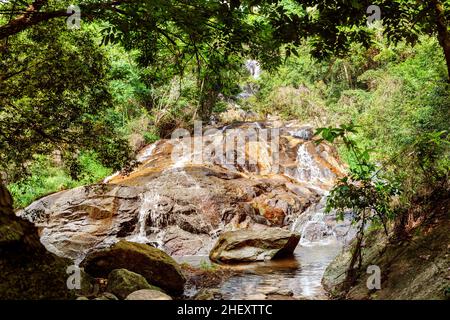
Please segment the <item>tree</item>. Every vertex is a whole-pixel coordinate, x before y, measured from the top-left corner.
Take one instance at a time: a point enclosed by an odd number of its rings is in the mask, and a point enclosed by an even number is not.
[[[76,33],[70,33],[54,21],[36,27],[10,39],[7,46],[0,54],[0,172],[9,172],[8,180],[13,181],[21,177],[26,171],[26,166],[35,154],[47,154],[59,149],[69,160],[81,149],[90,149],[97,150],[103,163],[118,169],[128,161],[130,152],[126,141],[116,135],[104,121],[103,113],[110,107],[110,96],[107,90],[106,75],[108,62],[88,30]]]
[[[345,52],[350,42],[370,43],[370,28],[367,28],[367,8],[372,5],[379,5],[386,35],[393,43],[404,39],[413,44],[421,33],[437,35],[445,56],[450,78],[450,33],[449,28],[450,0],[366,0],[362,1],[334,0],[249,0],[216,1],[195,0],[191,1],[133,0],[101,1],[79,1],[84,17],[88,19],[106,19],[118,30],[125,31],[125,35],[137,29],[146,30],[149,36],[137,39],[151,49],[150,39],[154,39],[155,34],[175,40],[179,33],[172,34],[168,33],[168,25],[178,26],[181,31],[187,33],[214,28],[224,34],[228,46],[242,48],[242,44],[248,44],[249,48],[256,48],[255,43],[274,48],[282,44],[298,44],[301,39],[308,38],[313,42],[316,55],[322,57],[332,54]],[[68,3],[64,1],[36,0],[17,10],[16,1],[11,0],[2,5],[4,13],[11,15],[11,19],[0,27],[0,39],[4,39],[45,21],[56,18],[69,16],[67,9]],[[252,17],[255,28],[248,28],[248,17]],[[255,30],[261,31],[259,39]],[[268,20],[262,20],[254,17],[263,17]]]
[[[327,199],[326,213],[336,210],[339,217],[342,218],[346,210],[352,210],[354,223],[358,224],[358,232],[344,283],[344,290],[349,290],[355,282],[363,261],[362,252],[363,242],[366,229],[369,225],[369,223],[382,225],[387,236],[388,232],[387,223],[395,218],[395,213],[391,205],[392,198],[400,193],[394,183],[381,175],[382,168],[378,168],[370,159],[369,149],[361,149],[351,135],[357,133],[356,127],[352,122],[348,125],[342,125],[338,128],[319,128],[315,133],[323,137],[316,142],[320,143],[324,140],[333,143],[340,139],[351,156],[350,162],[349,175],[340,179],[331,191]]]

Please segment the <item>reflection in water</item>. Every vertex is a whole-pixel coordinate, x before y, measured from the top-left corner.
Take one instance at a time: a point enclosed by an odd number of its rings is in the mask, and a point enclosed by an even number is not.
[[[219,288],[223,295],[224,299],[238,300],[255,299],[263,294],[267,294],[271,292],[278,292],[290,290],[294,293],[294,297],[306,299],[325,299],[326,297],[321,284],[321,279],[326,268],[339,252],[342,247],[337,244],[328,244],[330,245],[304,246],[297,246],[294,257],[287,259],[236,265],[232,266],[233,269],[244,271],[228,280]],[[194,265],[198,265],[203,261],[208,261],[207,257],[185,257],[180,260]]]

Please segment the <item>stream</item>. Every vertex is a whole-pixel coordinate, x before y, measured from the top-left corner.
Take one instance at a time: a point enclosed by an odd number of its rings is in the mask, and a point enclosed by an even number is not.
[[[307,246],[299,245],[296,249],[293,257],[277,260],[235,265],[231,267],[242,272],[225,281],[219,288],[224,299],[231,300],[257,300],[264,299],[266,294],[273,293],[281,293],[289,291],[293,292],[293,298],[313,300],[318,299],[326,299],[325,292],[321,284],[322,277],[326,268],[341,250],[342,246],[337,243],[331,243],[324,245],[313,245]],[[197,267],[206,262],[210,263],[208,256],[186,256],[176,259],[180,262],[185,262]]]

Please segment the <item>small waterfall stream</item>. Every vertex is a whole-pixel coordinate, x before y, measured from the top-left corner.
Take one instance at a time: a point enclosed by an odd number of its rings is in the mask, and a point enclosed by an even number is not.
[[[326,298],[321,285],[321,279],[326,268],[338,253],[343,244],[335,231],[336,226],[324,212],[326,194],[321,201],[311,206],[296,219],[291,227],[292,231],[299,232],[302,236],[300,242],[294,253],[294,257],[281,260],[269,261],[240,265],[243,272],[229,279],[219,287],[225,299],[259,299],[271,292],[291,291],[296,298],[316,299]],[[296,168],[292,171],[285,173],[300,184],[306,184],[312,191],[317,189],[318,194],[325,194],[319,184],[330,183],[334,178],[333,173],[320,162],[318,149],[310,139],[310,130],[306,128],[291,132],[291,136],[304,140],[297,149]],[[135,231],[127,240],[142,243],[147,243],[163,249],[165,232],[164,225],[166,217],[164,209],[164,201],[158,193],[158,186],[151,186],[149,190],[141,194],[141,204],[138,214],[138,219]],[[195,162],[194,157],[200,158],[206,163],[214,163],[221,159],[203,159],[205,154],[194,154],[194,151],[172,159],[173,163],[162,171],[160,175],[176,174],[177,183],[185,188],[204,189],[205,194],[204,199],[209,198],[208,189],[199,184],[195,176],[186,168]],[[270,163],[269,153],[273,151],[268,142],[264,140],[257,147],[259,158],[266,166]],[[209,260],[207,256],[191,256],[177,257],[178,262],[186,262],[198,267],[205,261]],[[155,143],[142,151],[137,160],[141,162],[149,161],[159,144]],[[213,144],[223,144],[225,140],[223,136],[229,127],[225,127],[216,134],[209,137]],[[211,232],[211,241],[205,242],[204,246],[211,249],[224,226]],[[253,77],[257,78],[260,74],[259,65],[250,62],[247,67]],[[258,121],[249,125],[256,130],[262,130],[263,126]],[[237,171],[233,165],[222,165],[230,170]]]
[[[141,206],[138,215],[138,220],[136,230],[134,234],[130,236],[127,240],[134,242],[141,243],[149,243],[151,242],[147,235],[147,226],[149,223],[149,218],[152,229],[157,233],[161,224],[161,218],[158,212],[157,207],[158,202],[160,198],[158,194],[154,192],[147,192],[141,195]]]
[[[300,146],[298,150],[297,157],[297,168],[296,177],[299,181],[316,182],[324,182],[330,180],[331,174],[330,169],[326,168],[319,167],[318,163],[314,158],[312,154],[308,150],[308,144],[305,143]]]
[[[342,249],[345,241],[336,234],[335,229],[340,227],[339,222],[333,225],[327,221],[327,216],[324,212],[326,196],[319,203],[311,207],[296,220],[292,226],[292,231],[301,232],[301,240],[294,253],[294,257],[281,260],[266,261],[241,266],[243,273],[229,279],[222,285],[220,289],[225,299],[265,299],[270,292],[283,292],[290,291],[294,294],[294,298],[305,299],[327,299],[321,281],[326,268]]]
[[[270,292],[291,290],[296,298],[317,299],[327,298],[321,285],[321,279],[326,268],[343,246],[334,229],[336,225],[330,224],[329,218],[324,212],[326,196],[321,201],[310,207],[296,219],[292,226],[292,231],[301,233],[301,240],[292,258],[282,260],[261,262],[238,266],[244,271],[228,280],[219,288],[225,299],[258,299]],[[334,179],[332,172],[327,168],[320,164],[313,154],[314,144],[306,139],[308,132],[295,132],[294,136],[306,140],[297,149],[297,168],[290,176],[301,183],[308,183],[313,190],[317,183],[328,183]],[[143,196],[136,233],[129,240],[146,243],[155,242],[158,247],[162,248],[164,233],[159,229],[164,219],[157,207],[160,199],[156,192],[146,192]],[[195,155],[191,153],[174,160],[173,164],[163,171],[162,175],[175,171],[181,179],[179,183],[187,188],[203,188],[186,169],[192,162]],[[210,259],[206,256],[191,256],[177,257],[178,262],[186,262],[195,266],[199,266]],[[147,149],[141,156],[142,160],[148,160],[155,148],[154,146]],[[211,233],[211,238],[214,240],[220,233],[220,228]],[[256,122],[251,125],[258,130],[262,129],[261,123]],[[262,149],[270,150],[270,146],[266,142]],[[215,241],[209,241],[205,246],[213,246]],[[150,240],[146,231],[152,231],[152,236]],[[224,127],[218,134],[223,134],[228,127]],[[209,190],[205,189],[205,199]],[[223,139],[218,142],[223,144]]]

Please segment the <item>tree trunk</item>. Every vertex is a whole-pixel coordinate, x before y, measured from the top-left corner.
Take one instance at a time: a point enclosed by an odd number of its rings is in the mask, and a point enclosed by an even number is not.
[[[444,8],[440,0],[432,0],[432,4],[436,15],[436,20],[438,35],[439,42],[443,49],[446,61],[448,73],[448,79],[450,82],[450,33],[448,29],[448,24],[446,19],[445,14]]]
[[[0,214],[13,214],[13,200],[7,188],[6,188],[0,180]]]
[[[200,116],[203,121],[209,121],[212,113],[212,110],[217,101],[218,96],[218,92],[213,89],[209,89],[205,94],[201,102],[201,105]]]

